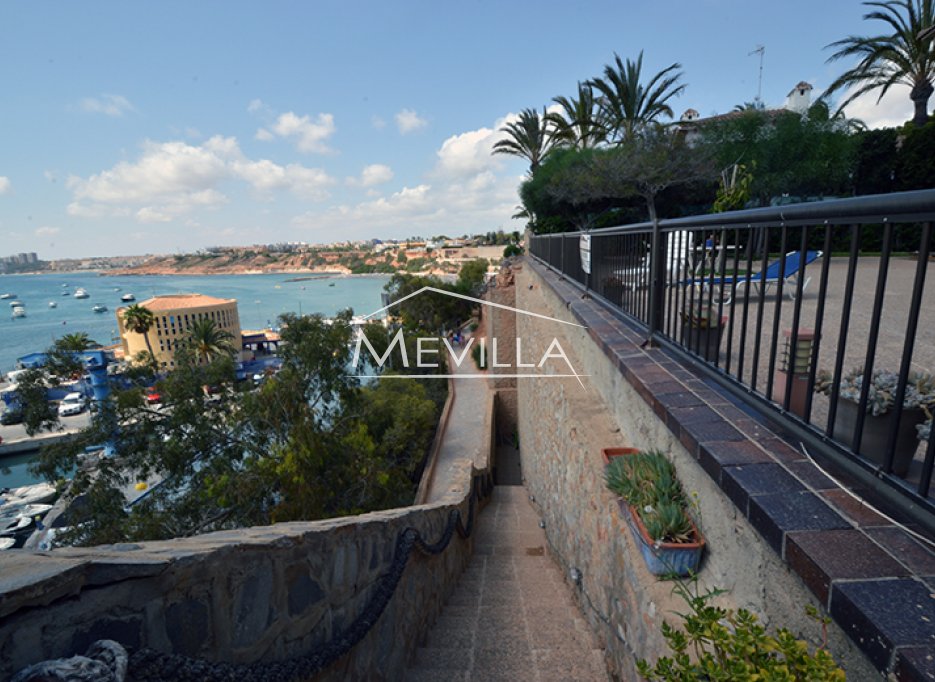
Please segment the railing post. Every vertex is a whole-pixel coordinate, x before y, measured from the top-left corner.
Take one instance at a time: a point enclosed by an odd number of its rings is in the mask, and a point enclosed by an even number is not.
[[[664,268],[663,257],[664,245],[660,226],[657,218],[653,216],[650,255],[650,295],[648,320],[649,332],[648,343],[652,346],[653,338],[660,329],[662,317],[662,308],[664,301],[664,293],[665,283],[663,279]]]

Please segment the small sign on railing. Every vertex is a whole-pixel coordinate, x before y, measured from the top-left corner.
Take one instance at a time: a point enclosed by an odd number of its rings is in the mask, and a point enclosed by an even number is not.
[[[579,246],[580,250],[581,266],[584,273],[590,275],[591,273],[591,236],[583,233],[580,237]]]

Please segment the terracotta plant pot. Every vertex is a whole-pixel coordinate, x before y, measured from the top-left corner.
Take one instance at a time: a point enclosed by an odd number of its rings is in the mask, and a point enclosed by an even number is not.
[[[627,447],[613,447],[609,448],[602,448],[601,453],[604,465],[608,465],[613,457],[615,457],[636,454],[640,452],[639,448]]]
[[[689,518],[695,540],[689,543],[655,543],[648,533],[636,509],[625,502],[622,498],[618,498],[618,504],[627,522],[640,549],[644,562],[651,574],[659,576],[685,576],[698,571],[705,545],[705,539],[693,521]]]

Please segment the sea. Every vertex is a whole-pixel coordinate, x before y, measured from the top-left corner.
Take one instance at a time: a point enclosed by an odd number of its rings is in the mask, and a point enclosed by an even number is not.
[[[133,294],[138,304],[155,295],[197,293],[223,298],[237,298],[241,329],[259,329],[277,326],[277,318],[284,313],[333,315],[346,308],[351,308],[355,314],[363,315],[381,309],[381,292],[389,279],[387,275],[356,276],[284,273],[276,274],[187,276],[179,275],[107,276],[91,272],[25,275],[0,275],[0,294],[13,294],[12,298],[0,300],[0,373],[15,369],[16,359],[27,354],[46,350],[55,339],[69,333],[86,332],[92,340],[104,345],[119,343],[115,309],[131,304],[120,301],[124,294]],[[26,317],[13,318],[7,307],[14,301],[20,301],[26,309]],[[80,286],[90,295],[85,299],[75,299],[73,294]],[[107,311],[98,314],[92,310],[97,305],[107,306]]]
[[[329,317],[346,308],[351,308],[355,314],[366,315],[382,308],[381,293],[389,279],[387,275],[358,276],[307,274],[206,275],[202,276],[103,276],[96,273],[79,273],[0,276],[0,294],[14,294],[12,298],[0,300],[0,371],[4,374],[14,369],[17,358],[47,349],[56,338],[69,333],[86,332],[92,340],[104,345],[119,343],[115,309],[131,304],[120,301],[124,294],[133,293],[138,304],[155,295],[186,293],[199,293],[221,298],[237,298],[242,330],[275,327],[279,316],[284,313],[308,314],[317,313]],[[14,487],[33,483],[39,480],[29,472],[29,465],[37,456],[37,452],[25,452],[20,454],[0,456],[0,486]],[[13,318],[7,309],[13,300],[21,301],[26,310],[26,317]],[[85,299],[75,299],[73,294],[80,286],[90,295]],[[107,312],[96,313],[92,310],[95,305],[106,305]]]

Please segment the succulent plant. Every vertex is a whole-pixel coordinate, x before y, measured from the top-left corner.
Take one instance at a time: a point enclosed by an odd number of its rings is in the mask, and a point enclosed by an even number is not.
[[[611,491],[621,496],[639,515],[653,541],[682,543],[692,541],[693,527],[686,511],[688,503],[673,465],[661,452],[649,451],[613,458],[605,470],[606,485]]]
[[[867,412],[877,416],[887,413],[894,407],[899,378],[898,374],[887,370],[878,369],[873,371],[872,378],[868,393]],[[924,373],[914,372],[909,375],[902,407],[908,409],[921,407],[930,413],[935,406],[935,377]],[[855,368],[842,376],[839,391],[840,397],[859,404],[864,378],[863,368]],[[833,388],[833,376],[828,372],[823,370],[816,374],[814,390],[829,396]]]

